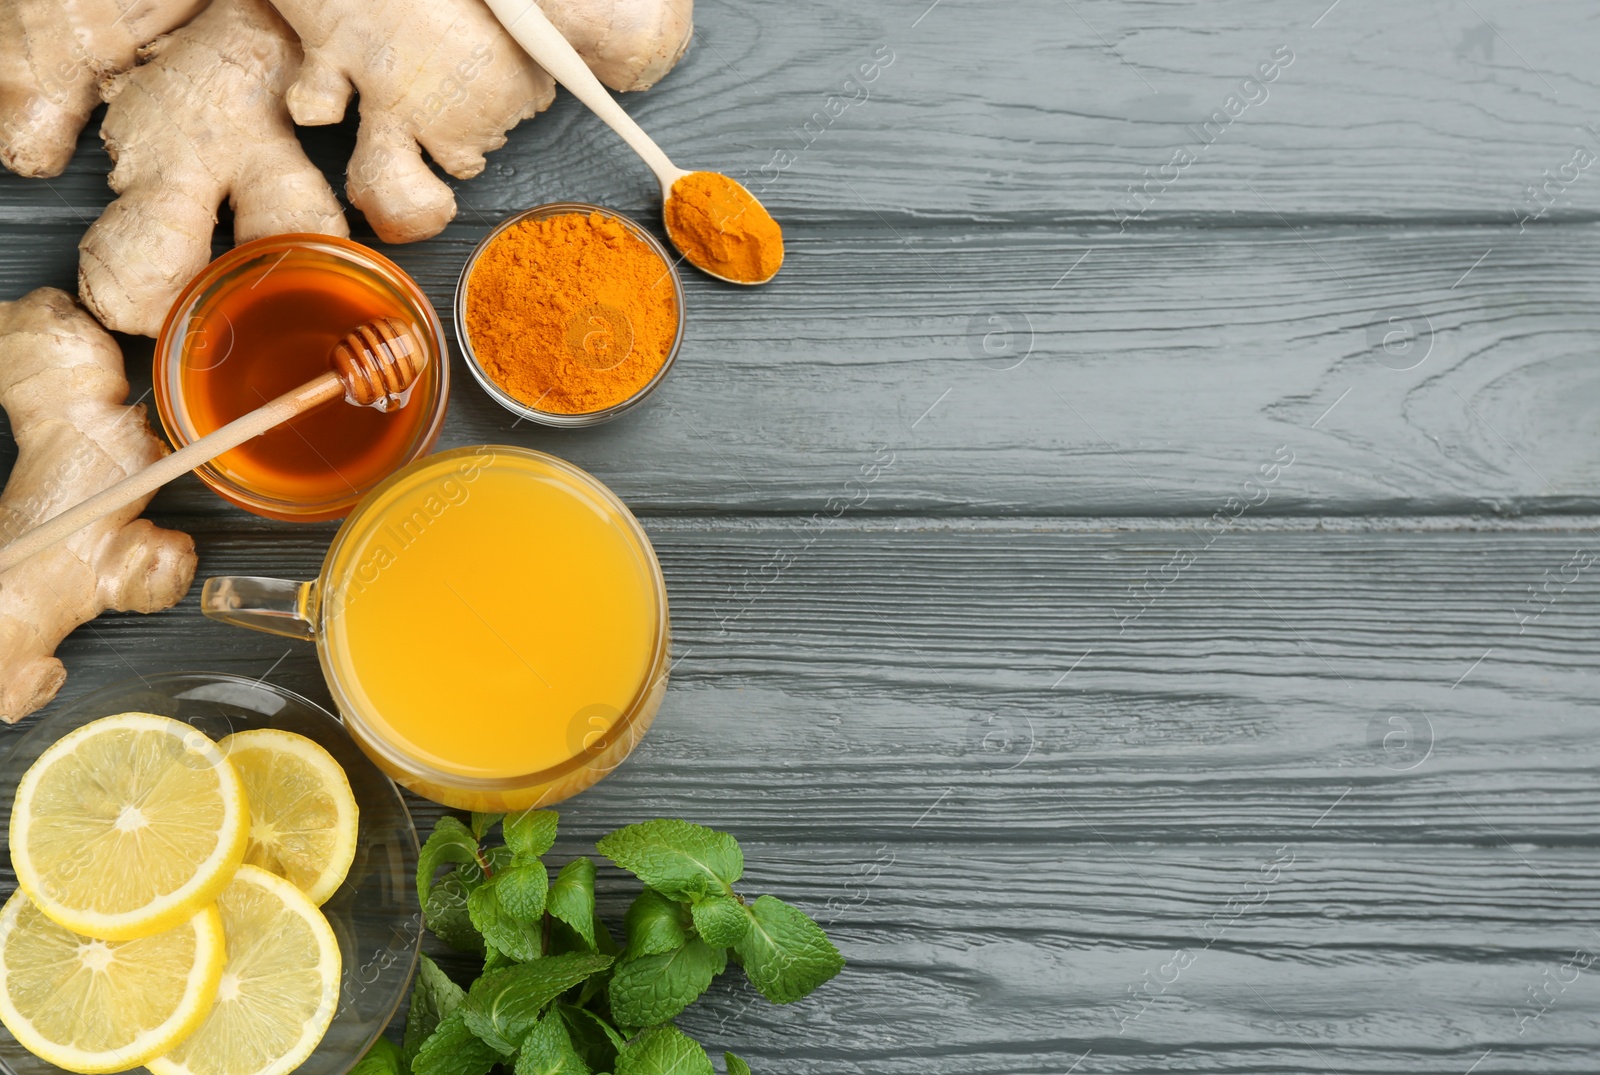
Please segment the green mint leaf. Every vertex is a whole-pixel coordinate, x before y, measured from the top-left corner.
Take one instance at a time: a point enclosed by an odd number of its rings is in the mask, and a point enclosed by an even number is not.
[[[381,1036],[376,1039],[363,1057],[351,1070],[350,1075],[403,1075],[407,1069],[402,1067],[402,1049],[387,1038]]]
[[[424,920],[427,928],[446,944],[462,952],[477,953],[485,951],[482,937],[472,923],[468,908],[468,887],[458,868],[445,875],[432,885],[423,903]]]
[[[518,860],[510,847],[499,845],[485,850],[483,855],[489,866],[490,873],[498,873],[508,868]]]
[[[541,1018],[523,1038],[514,1070],[514,1075],[591,1075],[591,1069],[575,1049],[563,1019],[557,1012],[551,1011]]]
[[[416,880],[420,905],[425,906],[434,874],[445,863],[475,863],[479,843],[471,831],[457,819],[451,816],[444,816],[439,819],[419,854]]]
[[[483,977],[474,982],[461,1009],[470,1030],[500,1054],[509,1055],[517,1049],[523,1036],[532,1028],[542,1009],[568,989],[610,966],[610,957],[593,954],[567,954],[527,962]]]
[[[476,839],[481,841],[488,831],[506,815],[496,813],[484,813],[472,812],[470,822],[470,829]]]
[[[635,956],[670,952],[683,946],[689,938],[690,916],[682,904],[665,896],[647,886],[634,901],[625,915],[626,946],[624,955]]]
[[[572,1002],[581,1007],[590,1005],[596,998],[602,996],[608,988],[610,978],[614,970],[615,962],[613,967],[604,972],[592,976],[579,987],[577,996]]]
[[[433,960],[426,955],[421,955],[419,961],[418,970],[411,996],[403,1040],[401,1067],[402,1072],[408,1071],[423,1044],[437,1029],[442,1020],[456,1010],[465,999],[465,991],[445,975]]]
[[[412,1075],[487,1075],[501,1058],[497,1052],[478,1038],[466,1025],[464,1004],[442,1020],[436,1030],[422,1045],[411,1065]]]
[[[586,1008],[561,1002],[553,1010],[559,1013],[565,1021],[573,1046],[592,1070],[602,1072],[613,1071],[619,1050],[624,1046],[625,1040],[607,1021]]]
[[[536,859],[529,862],[513,865],[496,874],[492,880],[500,905],[511,917],[524,924],[539,926],[545,909],[548,886],[548,876],[544,865]]]
[[[740,1058],[730,1052],[725,1052],[724,1057],[727,1075],[752,1075],[749,1065]]]
[[[485,975],[510,966],[516,965],[516,961],[491,944],[486,944],[484,965],[481,973]]]
[[[537,959],[541,954],[541,937],[538,925],[512,914],[501,903],[498,882],[500,874],[468,893],[467,902],[471,923],[482,935],[485,941],[518,962],[526,962]]]
[[[550,923],[552,935],[563,935],[566,950],[598,951],[615,959],[621,953],[604,925],[597,918],[594,923],[596,944],[594,948],[581,947],[586,943],[566,923],[554,919]],[[610,976],[616,965],[613,961],[612,969],[593,976],[582,985],[576,1004],[584,1006],[603,994],[608,986]]]
[[[732,836],[681,820],[661,819],[622,828],[601,839],[596,846],[600,853],[671,899],[688,900],[719,893],[727,894],[743,872],[743,854]]]
[[[572,928],[587,944],[590,950],[597,949],[594,920],[595,904],[594,884],[596,875],[596,866],[588,857],[579,857],[565,865],[549,888],[546,907],[551,916]]]
[[[506,844],[519,860],[537,859],[550,850],[555,840],[558,822],[558,812],[545,810],[529,810],[506,816],[503,829]]]
[[[713,979],[726,966],[726,950],[712,947],[699,938],[693,938],[676,951],[625,959],[616,965],[608,989],[608,997],[613,1017],[619,1025],[642,1027],[663,1023],[674,1018],[705,991]]]
[[[714,896],[692,902],[691,908],[692,919],[696,932],[709,944],[721,947],[729,947],[742,941],[751,928],[751,916],[745,906],[736,899],[724,896]]]
[[[819,926],[801,911],[772,896],[763,895],[750,906],[752,925],[745,938],[733,946],[751,982],[770,1001],[780,1004],[790,1003],[807,995],[842,970],[845,961]]]
[[[614,1075],[715,1075],[711,1062],[701,1045],[670,1024],[647,1029],[620,1051]]]
[[[551,917],[545,923],[546,936],[545,955],[551,955],[578,952],[592,952],[597,950],[573,929],[558,919]]]
[[[610,931],[601,919],[595,918],[595,933],[596,949],[603,953],[616,956],[621,954],[621,949],[611,935]]]

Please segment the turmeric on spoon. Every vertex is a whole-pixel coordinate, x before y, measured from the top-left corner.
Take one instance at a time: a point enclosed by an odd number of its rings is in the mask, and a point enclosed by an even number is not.
[[[738,283],[761,283],[773,277],[782,265],[784,252],[782,230],[758,200],[736,181],[716,172],[696,171],[676,179],[664,206],[664,217],[669,236],[688,261],[712,275]]]
[[[611,126],[654,172],[663,192],[665,217],[670,238],[689,262],[706,273],[734,284],[762,284],[774,277],[783,260],[782,232],[753,195],[731,178],[712,172],[686,172],[675,165],[633,118],[616,103],[576,51],[533,0],[485,0],[514,40],[546,71]]]

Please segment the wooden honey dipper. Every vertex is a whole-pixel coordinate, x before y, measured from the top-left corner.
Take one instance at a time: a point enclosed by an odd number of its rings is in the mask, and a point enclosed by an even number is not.
[[[404,403],[405,393],[417,382],[428,360],[413,327],[395,318],[382,318],[363,324],[345,336],[330,352],[330,371],[260,406],[28,531],[0,550],[0,573],[8,569],[220,455],[304,413],[342,397],[350,404],[387,410]]]

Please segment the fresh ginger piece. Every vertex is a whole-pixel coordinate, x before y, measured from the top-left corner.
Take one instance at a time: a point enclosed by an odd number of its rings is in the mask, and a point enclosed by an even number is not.
[[[692,0],[542,0],[540,6],[551,22],[577,50],[600,81],[615,91],[640,91],[650,89],[683,56],[692,35]]]
[[[108,181],[118,195],[80,241],[80,295],[85,305],[110,329],[155,336],[176,295],[209,262],[218,206],[226,196],[233,206],[236,242],[293,231],[348,236],[348,227],[334,191],[300,147],[283,98],[300,65],[300,47],[292,31],[264,0],[217,0],[187,25],[141,50],[142,64],[108,81],[103,91],[109,104],[101,133],[115,164]]]
[[[30,178],[60,175],[73,154],[78,135],[94,108],[100,103],[99,80],[133,65],[138,47],[189,20],[206,5],[203,0],[0,0],[0,164]]]
[[[466,180],[483,171],[486,153],[504,145],[509,129],[547,107],[553,99],[554,81],[524,53],[480,0],[273,0],[302,41],[306,60],[287,97],[290,114],[302,126],[339,122],[353,91],[360,91],[360,125],[348,172],[347,195],[385,242],[410,242],[435,235],[456,215],[455,195],[422,159],[423,148],[449,175]],[[654,82],[682,53],[691,30],[691,0],[550,0],[541,6],[603,80],[615,88],[641,88]]]
[[[508,129],[548,107],[553,99],[554,81],[528,59],[480,0],[273,0],[301,39],[306,59],[286,98],[291,115],[299,125],[333,124],[341,119],[353,89],[360,92],[360,124],[348,171],[347,195],[385,242],[409,242],[436,235],[456,214],[455,198],[449,186],[431,171],[420,153],[424,147],[446,172],[460,179],[475,176],[485,167],[484,153],[504,145]]]
[[[165,444],[148,429],[143,406],[122,405],[129,388],[116,342],[62,290],[42,287],[16,301],[0,303],[0,405],[7,411],[19,454],[0,499],[0,544],[8,541],[166,454]],[[139,516],[150,498],[146,496],[0,575],[0,719],[12,723],[51,701],[65,680],[65,669],[53,652],[69,632],[107,610],[153,612],[175,605],[189,589],[197,563],[192,540],[186,534],[158,528]]]

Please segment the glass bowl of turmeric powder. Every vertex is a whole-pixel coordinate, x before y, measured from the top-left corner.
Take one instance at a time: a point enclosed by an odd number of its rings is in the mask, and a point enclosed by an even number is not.
[[[656,390],[674,364],[684,333],[684,298],[681,280],[668,251],[648,230],[620,213],[591,204],[564,202],[538,206],[507,218],[481,240],[463,267],[455,295],[455,328],[460,347],[476,380],[497,403],[525,420],[557,427],[586,427],[606,422],[640,405]]]

